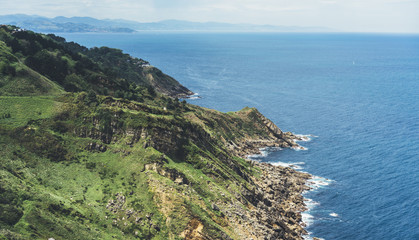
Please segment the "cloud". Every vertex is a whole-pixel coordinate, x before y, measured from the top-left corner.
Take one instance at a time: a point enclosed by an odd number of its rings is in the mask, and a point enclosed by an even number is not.
[[[338,1],[330,0],[321,0],[320,2],[324,4],[336,4],[337,2]]]

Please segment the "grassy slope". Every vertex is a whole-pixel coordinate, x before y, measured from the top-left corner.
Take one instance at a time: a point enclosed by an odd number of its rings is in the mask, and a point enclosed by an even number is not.
[[[230,156],[217,140],[202,143],[191,133],[180,129],[189,124],[198,128],[197,124],[187,119],[196,114],[215,120],[211,125],[224,118],[232,120],[238,118],[233,114],[225,114],[188,105],[180,110],[165,111],[157,105],[166,98],[158,98],[151,101],[152,105],[102,97],[97,98],[99,103],[86,103],[86,93],[53,97],[2,97],[3,112],[11,112],[10,118],[0,120],[1,137],[0,146],[1,164],[0,177],[2,197],[0,203],[2,214],[0,218],[1,233],[5,237],[16,236],[25,239],[44,239],[50,237],[57,239],[89,239],[134,238],[173,239],[191,236],[185,229],[193,228],[195,223],[203,225],[203,235],[222,239],[229,235],[234,238],[234,231],[219,211],[213,209],[211,204],[220,200],[231,201],[242,187],[252,187],[238,173],[230,168],[229,163],[237,166],[242,174],[252,174],[250,167],[244,160]],[[172,132],[174,139],[183,139],[189,136],[191,140],[181,146],[184,156],[178,156],[175,151],[160,152],[152,147],[155,136],[163,136],[161,132]],[[106,133],[105,124],[119,126],[110,143],[104,143],[95,131]],[[106,207],[111,199],[116,201],[118,192],[126,198],[124,206],[113,212]],[[134,140],[131,132],[146,130],[150,135]],[[103,111],[120,115],[106,124]],[[85,149],[92,143],[106,147],[106,151]],[[89,137],[74,133],[82,128],[94,133]],[[127,219],[127,210],[135,212]],[[171,141],[162,137],[164,141]]]
[[[22,97],[4,96],[0,96],[0,124],[3,124],[15,127],[22,126],[26,124],[30,120],[35,120],[47,118],[52,116],[56,108],[60,108],[60,103],[55,101],[53,96],[38,96]],[[10,113],[10,117],[5,118],[4,116]]]
[[[21,95],[52,95],[62,93],[64,92],[62,88],[58,85],[47,78],[34,71],[21,62],[18,58],[13,55],[10,48],[2,41],[0,41],[0,62],[1,66],[0,77],[0,95],[7,95],[12,96]],[[15,73],[13,74],[6,74],[2,71],[6,66],[10,66],[14,69]]]

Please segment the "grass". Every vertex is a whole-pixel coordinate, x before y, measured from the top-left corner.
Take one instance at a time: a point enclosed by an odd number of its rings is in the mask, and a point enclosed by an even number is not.
[[[64,93],[63,89],[56,83],[28,67],[14,55],[12,54],[11,49],[6,46],[4,42],[0,41],[0,96],[26,96],[49,95],[55,95],[59,94]],[[14,70],[12,74],[8,73],[4,73],[3,68],[7,68],[5,67],[10,67]]]
[[[239,171],[245,174],[258,174],[245,160],[231,156],[223,147],[223,142],[216,139],[220,134],[218,127],[232,131],[245,131],[232,123],[240,117],[233,115],[200,108],[194,117],[195,110],[173,117],[174,112],[166,112],[157,107],[142,105],[138,108],[128,101],[117,107],[104,104],[86,106],[81,94],[69,94],[59,97],[45,96],[23,97],[0,97],[0,115],[11,114],[8,118],[0,119],[0,156],[0,185],[4,190],[7,201],[0,208],[8,215],[8,223],[0,220],[0,228],[11,232],[0,232],[0,237],[15,233],[25,239],[43,239],[51,237],[58,239],[177,239],[193,218],[203,224],[205,234],[222,238],[224,233],[235,236],[231,226],[220,211],[213,210],[212,203],[231,202],[243,187],[247,187],[249,183],[240,176]],[[149,145],[145,148],[145,143],[153,138],[161,138],[168,135],[175,140],[189,138],[181,145],[185,155],[180,159],[168,152],[160,152]],[[104,123],[120,128],[113,134],[111,143],[103,143],[99,134]],[[113,213],[106,207],[110,200],[116,201],[118,193],[126,197],[122,208]],[[133,136],[122,131],[146,131],[153,134],[132,142]],[[107,150],[103,152],[86,149],[90,142],[106,146]],[[74,134],[80,128],[95,132],[91,137]],[[160,171],[145,170],[145,164],[160,163]],[[187,184],[177,183],[174,178],[164,172],[178,175],[187,179]],[[215,138],[200,138],[204,127],[210,131]],[[54,151],[66,151],[65,157],[55,159]],[[58,122],[65,124],[67,130],[55,130]],[[126,212],[132,210],[135,214],[128,219]],[[170,139],[160,139],[169,144]],[[29,137],[38,141],[24,140]],[[51,146],[42,146],[47,141]],[[138,224],[135,219],[142,219]],[[20,134],[21,130],[29,132]],[[105,115],[108,120],[103,122]]]
[[[6,125],[11,127],[15,127],[24,126],[28,121],[49,118],[53,115],[56,110],[60,108],[61,103],[54,101],[54,97],[49,96],[23,97],[4,96],[0,96],[0,125]],[[3,117],[9,113],[10,117]]]
[[[135,147],[130,155],[126,156],[119,151],[123,149],[117,144],[105,153],[79,151],[77,158],[70,162],[52,162],[48,159],[40,157],[18,146],[16,142],[4,135],[0,135],[0,154],[3,156],[0,161],[0,186],[13,194],[2,196],[7,198],[4,202],[9,202],[16,206],[23,215],[18,222],[11,222],[13,226],[3,223],[0,216],[0,228],[8,229],[19,233],[26,239],[44,239],[50,237],[57,239],[112,239],[112,235],[118,239],[131,239],[138,238],[132,233],[139,232],[138,237],[147,236],[148,230],[147,226],[133,224],[134,218],[127,222],[128,226],[113,226],[112,219],[119,216],[123,218],[125,211],[118,213],[114,216],[106,208],[109,199],[114,199],[115,193],[122,193],[126,198],[126,209],[136,209],[141,211],[140,215],[145,219],[145,215],[153,213],[153,222],[160,225],[163,218],[155,206],[152,193],[148,190],[147,177],[142,171],[144,161],[151,158],[156,152],[152,149],[146,149]],[[167,233],[164,228],[159,232],[155,232],[153,239],[164,239]],[[73,143],[69,141],[70,145],[79,141],[75,138]],[[29,193],[26,197],[22,197],[25,192]],[[0,204],[0,208],[4,208],[3,204]],[[128,231],[128,235],[122,232]]]

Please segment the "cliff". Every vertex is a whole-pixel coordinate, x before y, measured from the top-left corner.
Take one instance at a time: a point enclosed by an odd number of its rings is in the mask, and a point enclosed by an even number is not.
[[[223,113],[182,102],[170,97],[168,93],[152,84],[144,88],[128,80],[128,87],[124,88],[123,80],[104,74],[100,82],[88,82],[81,73],[77,82],[81,89],[70,91],[58,80],[26,65],[23,56],[3,43],[3,66],[13,66],[18,74],[5,67],[1,74],[3,96],[0,96],[0,191],[0,238],[11,239],[250,239],[302,239],[301,211],[305,209],[301,192],[308,188],[303,184],[310,176],[290,169],[257,163],[242,158],[247,155],[257,153],[262,146],[299,147],[295,142],[296,136],[283,132],[271,121],[254,108],[245,108],[237,112]],[[32,85],[28,92],[13,92],[13,85],[20,88],[22,80]],[[109,89],[108,95],[99,91],[100,84]],[[132,98],[115,96],[119,90]],[[93,62],[102,62],[102,66],[107,64],[97,56]],[[27,80],[26,73],[32,73],[33,78]],[[111,72],[118,75],[118,71]]]

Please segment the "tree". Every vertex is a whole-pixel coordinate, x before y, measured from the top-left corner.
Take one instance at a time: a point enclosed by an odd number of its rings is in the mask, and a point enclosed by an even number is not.
[[[87,96],[87,103],[89,104],[93,103],[97,103],[97,98],[96,94],[93,90],[89,90]]]
[[[151,95],[149,96],[155,97],[156,96],[156,92],[154,88],[152,87],[154,86],[149,85],[147,89],[149,94]]]
[[[66,91],[75,92],[84,90],[87,88],[87,84],[81,77],[74,73],[71,74],[66,76],[63,84],[64,88]]]
[[[114,94],[115,97],[119,98],[123,98],[124,97],[124,93],[120,90],[116,90]]]

